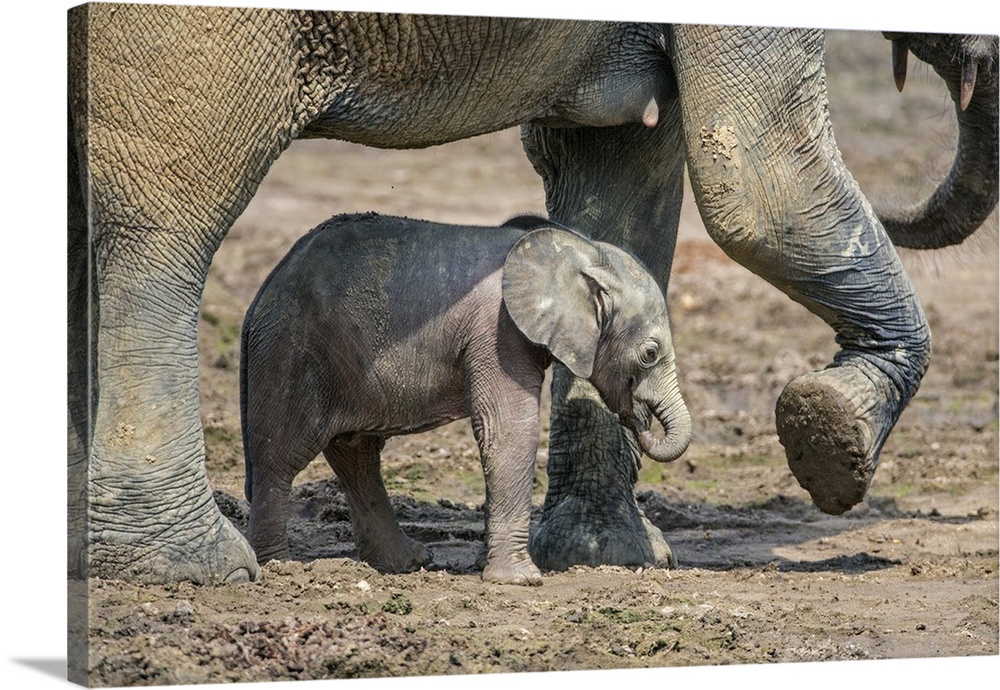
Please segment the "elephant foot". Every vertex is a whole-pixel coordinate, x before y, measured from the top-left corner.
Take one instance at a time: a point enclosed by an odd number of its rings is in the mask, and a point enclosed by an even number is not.
[[[654,566],[664,568],[676,567],[676,559],[662,532],[643,516],[634,501],[621,501],[616,514],[594,515],[594,506],[580,499],[569,496],[550,510],[532,536],[529,548],[533,560],[543,569],[563,571],[574,565],[598,566],[603,565],[618,565],[628,567]]]
[[[845,365],[806,374],[791,381],[779,396],[776,406],[776,425],[779,438],[785,448],[788,465],[800,485],[809,492],[815,505],[828,514],[839,515],[863,500],[875,472],[881,448],[898,415],[900,407],[888,387],[858,367]]]
[[[644,517],[636,502],[634,490],[638,477],[640,453],[632,433],[621,426],[617,417],[609,413],[590,383],[574,378],[564,367],[556,365],[554,371],[552,390],[552,418],[548,467],[549,485],[540,520],[529,541],[529,552],[534,562],[543,570],[563,571],[575,565],[595,567],[601,565],[674,567],[676,560],[661,532]]]
[[[542,584],[542,578],[539,570],[527,555],[523,557],[515,557],[500,559],[495,558],[489,561],[484,568],[482,576],[484,582],[532,586],[538,586]]]
[[[652,564],[657,567],[667,569],[672,569],[677,567],[677,559],[671,548],[663,536],[661,530],[654,525],[640,512],[640,518],[645,529],[649,546],[653,554]]]
[[[98,528],[102,521],[96,516],[91,518],[94,535],[90,559],[90,575],[108,579],[121,579],[153,584],[181,581],[189,581],[199,584],[235,583],[259,580],[260,572],[255,555],[245,538],[217,509],[214,502],[209,502],[200,525],[189,518],[184,522],[183,530],[161,531],[131,539],[119,529]]]
[[[263,565],[273,560],[277,561],[290,560],[290,551],[286,543],[282,548],[274,549],[266,549],[256,545],[252,546],[256,554],[256,560],[259,565]]]
[[[391,540],[383,541],[376,546],[372,544],[358,544],[359,555],[361,559],[380,572],[397,574],[415,572],[425,566],[433,560],[433,553],[423,544],[407,536],[400,531],[397,537]]]

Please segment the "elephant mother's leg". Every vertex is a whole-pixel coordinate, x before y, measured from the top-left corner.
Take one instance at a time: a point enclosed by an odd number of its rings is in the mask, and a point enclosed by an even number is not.
[[[661,123],[655,130],[635,125],[601,129],[555,129],[525,126],[522,137],[530,160],[544,180],[549,216],[597,239],[615,243],[639,257],[665,290],[673,256],[682,195],[683,159],[676,99],[662,112]],[[641,454],[633,438],[603,404],[594,388],[556,363],[552,388],[552,413],[548,465],[549,484],[540,524],[531,537],[530,552],[537,565],[545,569],[565,569],[573,565],[674,565],[674,556],[659,530],[640,513],[633,491]]]
[[[929,330],[915,291],[882,227],[840,158],[828,116],[823,65],[823,34],[819,31],[738,27],[677,26],[673,34],[673,53],[682,105],[689,169],[695,194],[708,231],[725,252],[824,319],[835,331],[842,350],[825,370],[806,374],[790,382],[777,401],[777,429],[793,473],[821,510],[837,515],[862,500],[874,473],[880,449],[904,407],[915,392],[927,366],[930,344]]]
[[[106,230],[96,244],[99,320],[96,374],[99,400],[94,423],[89,466],[89,493],[90,575],[146,581],[190,580],[197,582],[237,581],[257,578],[256,558],[244,539],[216,507],[206,476],[201,428],[196,333],[200,295],[207,263],[199,247],[179,245],[170,231],[145,228]]]
[[[67,304],[67,410],[68,414],[67,453],[68,468],[67,479],[67,600],[68,640],[67,679],[84,686],[88,683],[89,637],[87,627],[89,608],[87,577],[87,495],[87,465],[94,404],[92,378],[94,324],[91,324],[93,296],[89,270],[91,266],[86,217],[86,207],[80,182],[79,162],[75,145],[69,141],[68,179]]]
[[[88,499],[89,573],[94,576],[134,580],[214,582],[253,578],[260,572],[249,544],[217,508],[207,479],[200,409],[196,329],[202,292],[213,253],[273,161],[295,133],[295,63],[287,15],[265,11],[230,12],[201,7],[90,5],[72,11],[70,37],[71,97],[87,212],[92,269],[88,271],[97,328],[93,373],[96,401],[88,452]]]

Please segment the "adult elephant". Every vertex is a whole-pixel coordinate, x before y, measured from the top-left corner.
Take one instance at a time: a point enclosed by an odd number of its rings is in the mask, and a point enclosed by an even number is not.
[[[841,512],[863,496],[886,436],[920,381],[928,359],[929,334],[917,298],[881,225],[841,162],[826,113],[822,32],[807,30],[92,4],[70,11],[69,214],[69,288],[70,566],[74,573],[142,580],[233,581],[257,577],[255,554],[213,503],[205,472],[199,405],[196,336],[199,301],[212,255],[277,156],[297,137],[333,137],[385,148],[423,147],[525,123],[523,145],[544,182],[551,217],[633,251],[665,287],[669,278],[686,164],[708,232],[728,253],[827,320],[843,348],[831,368],[793,380],[778,402],[778,427],[793,470],[823,510]],[[640,515],[632,494],[639,452],[590,387],[560,369],[555,373],[549,491],[531,552],[541,568],[562,568],[574,563],[670,563],[672,556],[660,533]],[[974,117],[963,120],[959,161],[986,155],[985,176],[972,164],[960,164],[933,204],[945,210],[978,199],[951,238],[970,233],[996,203],[996,42],[934,42],[913,36],[909,48],[936,66]],[[972,93],[949,66],[955,54],[979,60],[980,72]],[[925,236],[916,215],[900,220],[895,237]]]

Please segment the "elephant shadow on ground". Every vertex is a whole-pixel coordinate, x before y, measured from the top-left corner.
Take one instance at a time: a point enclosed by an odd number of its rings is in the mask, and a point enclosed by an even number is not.
[[[398,493],[390,493],[391,504],[398,521],[407,535],[427,545],[433,552],[434,560],[425,567],[429,570],[442,570],[458,574],[467,574],[481,571],[475,562],[484,541],[485,530],[483,506],[469,506],[445,499],[434,502],[420,501]],[[297,561],[309,561],[331,558],[347,558],[358,560],[346,497],[336,477],[293,486],[289,504],[288,534],[290,558]],[[242,533],[248,534],[249,504],[243,499],[237,499],[221,491],[215,491],[215,498],[222,511]]]
[[[954,527],[985,519],[982,515],[952,516],[900,510],[892,499],[871,501],[859,510],[836,517],[822,514],[805,500],[781,495],[751,507],[703,502],[675,503],[656,491],[645,490],[637,494],[637,504],[650,521],[660,529],[678,557],[678,568],[717,571],[747,570],[855,575],[884,570],[903,564],[908,558],[890,547],[900,542],[888,535],[910,527],[917,532],[926,532],[931,524]],[[399,493],[391,494],[392,506],[405,533],[430,547],[434,559],[425,569],[458,574],[476,574],[482,569],[475,563],[482,548],[484,533],[484,507],[442,499],[435,502],[420,501]],[[290,559],[304,562],[335,558],[358,559],[346,499],[336,478],[300,484],[293,489],[289,525]],[[217,490],[214,496],[223,513],[245,534],[250,509],[246,501]],[[542,511],[538,505],[533,510],[532,529],[536,527]]]
[[[892,499],[870,500],[857,510],[838,516],[824,515],[806,500],[780,494],[764,502],[749,506],[704,503],[682,504],[668,502],[661,494],[646,490],[637,496],[638,504],[649,520],[662,530],[678,557],[680,568],[697,568],[715,571],[770,569],[785,572],[859,574],[892,568],[905,562],[908,556],[888,547],[901,542],[890,535],[899,531],[899,524],[907,524],[917,531],[925,530],[928,522],[955,524],[983,520],[982,516],[949,517],[899,509]]]

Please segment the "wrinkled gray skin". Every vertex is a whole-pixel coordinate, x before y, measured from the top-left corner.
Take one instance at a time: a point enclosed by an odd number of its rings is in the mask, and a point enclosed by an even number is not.
[[[842,348],[830,368],[795,379],[778,400],[777,425],[793,471],[823,511],[843,512],[863,497],[884,440],[921,379],[930,353],[926,319],[886,232],[841,161],[828,120],[821,30],[378,15],[98,4],[71,10],[69,40],[68,391],[71,573],[138,580],[216,582],[258,577],[258,565],[249,545],[216,508],[206,479],[200,418],[196,337],[199,301],[212,255],[275,159],[297,137],[334,137],[386,148],[421,147],[523,124],[524,149],[544,180],[549,217],[630,251],[666,287],[674,249],[686,165],[707,230],[728,254],[828,321]],[[556,364],[548,496],[529,549],[542,569],[576,564],[668,563],[664,538],[638,512],[632,490],[640,450],[590,385]],[[958,240],[973,231],[996,202],[996,159],[979,153],[996,149],[996,41],[986,45],[961,133],[958,169],[931,206],[960,221],[931,246]],[[970,55],[966,42],[951,46],[910,35],[909,49],[941,72],[957,96],[952,59]],[[935,233],[915,213],[892,228],[892,240],[917,241]]]
[[[370,214],[333,217],[298,241],[268,277],[245,314],[241,354],[241,404],[247,472],[245,492],[250,504],[250,542],[260,562],[288,556],[286,524],[292,480],[322,451],[346,493],[359,556],[383,572],[408,572],[429,563],[429,550],[400,530],[381,479],[379,453],[388,437],[430,429],[458,419],[470,417],[486,478],[486,532],[484,581],[538,585],[542,577],[527,552],[531,494],[539,434],[539,404],[544,372],[554,356],[579,378],[590,380],[609,409],[637,433],[640,445],[657,461],[670,461],[682,455],[691,439],[691,420],[679,392],[665,302],[657,282],[624,250],[546,225],[542,219],[518,218],[517,227],[461,227]],[[667,433],[656,438],[643,420],[651,409]]]

